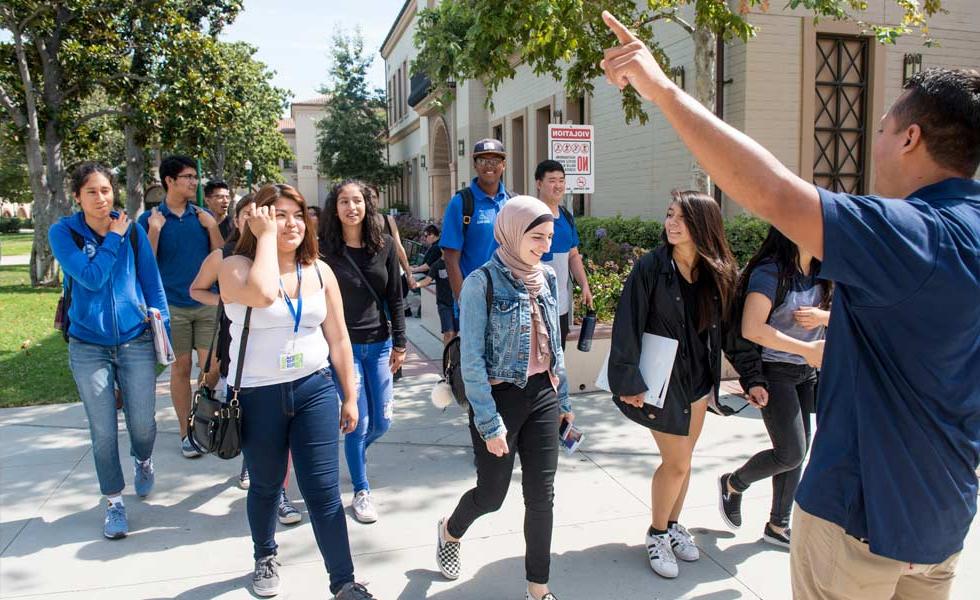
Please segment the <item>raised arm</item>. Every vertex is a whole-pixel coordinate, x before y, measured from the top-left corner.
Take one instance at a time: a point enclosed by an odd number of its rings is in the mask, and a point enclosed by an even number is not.
[[[794,174],[758,143],[718,118],[698,101],[681,90],[667,77],[646,46],[608,12],[603,12],[603,18],[621,44],[606,51],[602,65],[610,82],[621,89],[630,84],[643,97],[655,103],[703,168],[727,194],[739,204],[772,224],[801,247],[819,258],[823,258],[823,220],[819,196],[815,187]]]
[[[274,211],[269,206],[245,208],[250,212],[248,219],[248,227],[257,239],[256,251],[254,261],[242,256],[231,256],[223,262],[219,274],[219,284],[221,296],[225,303],[236,303],[258,308],[267,307],[275,301],[279,291],[279,272],[276,243],[277,230]]]

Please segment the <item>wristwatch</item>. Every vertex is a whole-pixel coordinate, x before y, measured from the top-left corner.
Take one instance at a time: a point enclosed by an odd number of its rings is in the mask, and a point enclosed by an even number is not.
[[[401,348],[395,347],[391,349],[395,352],[403,354],[407,352],[407,348]]]

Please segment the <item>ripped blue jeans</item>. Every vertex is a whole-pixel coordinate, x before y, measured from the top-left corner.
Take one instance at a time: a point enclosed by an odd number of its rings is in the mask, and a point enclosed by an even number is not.
[[[366,453],[369,446],[384,435],[389,429],[392,417],[393,405],[393,393],[392,374],[389,367],[389,361],[392,345],[390,338],[384,341],[366,344],[352,344],[355,369],[358,380],[358,407],[359,419],[356,429],[345,436],[345,454],[355,493],[364,490],[370,490],[367,474]],[[338,391],[343,402],[342,389]]]

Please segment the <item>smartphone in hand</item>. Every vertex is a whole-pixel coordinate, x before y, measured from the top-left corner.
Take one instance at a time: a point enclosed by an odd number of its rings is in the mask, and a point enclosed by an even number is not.
[[[563,421],[560,427],[559,434],[559,441],[561,447],[568,456],[572,455],[577,449],[584,439],[585,435],[583,432],[567,421]]]

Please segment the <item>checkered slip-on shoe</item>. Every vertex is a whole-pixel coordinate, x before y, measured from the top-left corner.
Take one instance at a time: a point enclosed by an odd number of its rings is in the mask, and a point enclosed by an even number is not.
[[[454,580],[458,578],[460,573],[460,542],[454,542],[443,539],[442,533],[446,519],[444,518],[439,520],[437,527],[437,542],[436,557],[437,563],[443,576],[450,580]]]

